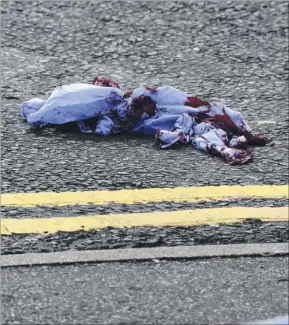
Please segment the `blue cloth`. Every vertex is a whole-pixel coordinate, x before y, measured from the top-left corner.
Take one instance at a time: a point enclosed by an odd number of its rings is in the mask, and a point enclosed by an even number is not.
[[[20,110],[22,115],[30,125],[41,127],[50,124],[63,124],[76,121],[81,132],[88,133],[94,133],[100,135],[106,135],[123,131],[129,131],[146,135],[154,135],[159,129],[173,131],[175,123],[181,114],[186,113],[194,114],[195,109],[181,104],[185,101],[187,94],[171,87],[167,86],[148,91],[146,88],[137,88],[133,93],[131,98],[125,99],[124,94],[120,89],[113,87],[104,87],[81,83],[59,86],[55,89],[47,100],[34,98],[20,105]],[[132,125],[127,116],[131,101],[136,95],[144,95],[152,97],[156,102],[157,107],[155,116],[151,117],[144,113],[136,125]],[[97,124],[94,130],[90,130],[83,121],[94,117],[98,117]]]
[[[28,123],[34,126],[43,126],[49,124],[63,124],[75,121],[80,121],[98,116],[100,114],[108,114],[118,105],[124,101],[122,91],[116,88],[110,87],[103,87],[87,84],[78,83],[78,84],[65,85],[57,88],[53,91],[51,95],[46,101],[36,98],[21,104],[20,109],[22,116],[26,119]]]

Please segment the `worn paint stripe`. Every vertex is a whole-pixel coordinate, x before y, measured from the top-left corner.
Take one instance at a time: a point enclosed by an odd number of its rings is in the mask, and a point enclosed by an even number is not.
[[[1,223],[1,231],[2,235],[19,234],[26,234],[35,233],[39,234],[50,233],[55,233],[59,231],[69,232],[82,230],[101,229],[108,227],[122,228],[126,227],[145,226],[151,226],[155,227],[164,226],[188,226],[206,224],[212,224],[240,222],[248,218],[257,218],[263,221],[284,221],[288,220],[288,207],[264,207],[260,208],[250,207],[230,207],[228,208],[216,208],[162,212],[142,213],[122,214],[100,215],[75,217],[41,218],[33,219],[3,219]]]
[[[81,205],[103,205],[112,203],[129,204],[167,201],[174,202],[196,202],[205,201],[224,200],[238,198],[288,198],[288,185],[249,185],[245,186],[211,186],[189,187],[163,188],[138,189],[130,190],[104,191],[63,192],[59,193],[52,192],[30,193],[9,193],[1,195],[1,206],[20,206],[24,207],[45,206],[58,206]]]

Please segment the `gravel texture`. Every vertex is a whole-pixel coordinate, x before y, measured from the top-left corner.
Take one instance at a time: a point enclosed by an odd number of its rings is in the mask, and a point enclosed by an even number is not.
[[[2,312],[2,324],[130,324],[250,324],[254,321],[288,314],[288,257],[263,257],[259,258],[213,259],[200,261],[129,263],[115,263],[86,265],[7,268],[2,270],[1,292]]]
[[[221,244],[258,243],[275,243],[288,241],[288,222],[263,222],[257,219],[248,219],[242,223],[237,223],[229,225],[210,225],[187,227],[138,227],[118,229],[110,227],[100,230],[83,231],[73,232],[60,232],[48,235],[16,235],[2,236],[1,241],[1,254],[14,254],[61,251],[70,250],[86,250],[105,249],[166,246]]]

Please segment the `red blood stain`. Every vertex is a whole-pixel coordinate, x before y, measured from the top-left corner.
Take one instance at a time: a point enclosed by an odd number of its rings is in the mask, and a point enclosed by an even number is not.
[[[101,77],[97,77],[93,80],[92,84],[95,85],[105,87],[113,87],[121,89],[120,88],[119,83],[109,79],[106,79]]]
[[[142,114],[146,112],[149,116],[153,116],[155,114],[156,108],[156,103],[148,96],[140,96],[132,100],[131,107],[131,112],[133,120],[137,121],[141,118]]]
[[[133,92],[132,90],[129,90],[125,92],[124,97],[125,98],[130,98]]]
[[[205,101],[202,100],[196,97],[190,96],[187,99],[187,103],[186,101],[185,105],[188,106],[196,108],[201,106],[205,106],[209,107],[211,106],[209,102]]]

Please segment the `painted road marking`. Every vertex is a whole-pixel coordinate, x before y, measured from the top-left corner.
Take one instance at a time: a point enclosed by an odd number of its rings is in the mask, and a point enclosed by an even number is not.
[[[69,232],[82,230],[101,229],[108,227],[122,228],[126,227],[145,226],[151,226],[155,227],[164,226],[189,226],[205,224],[215,224],[241,222],[248,218],[257,218],[263,221],[288,221],[288,207],[264,207],[260,208],[252,207],[231,207],[227,208],[216,208],[204,209],[186,210],[166,212],[139,213],[125,214],[97,215],[92,216],[72,217],[43,218],[31,219],[2,219],[1,224],[1,235],[22,234],[29,234],[33,233],[37,234],[54,233],[61,231]]]
[[[288,185],[247,185],[245,186],[211,186],[189,187],[165,188],[136,189],[132,190],[102,191],[68,192],[57,193],[53,192],[29,193],[9,193],[1,195],[1,206],[8,206],[31,207],[38,206],[58,206],[81,205],[103,205],[111,203],[118,203],[129,204],[167,201],[174,202],[195,202],[206,201],[225,200],[237,198],[288,198]]]

